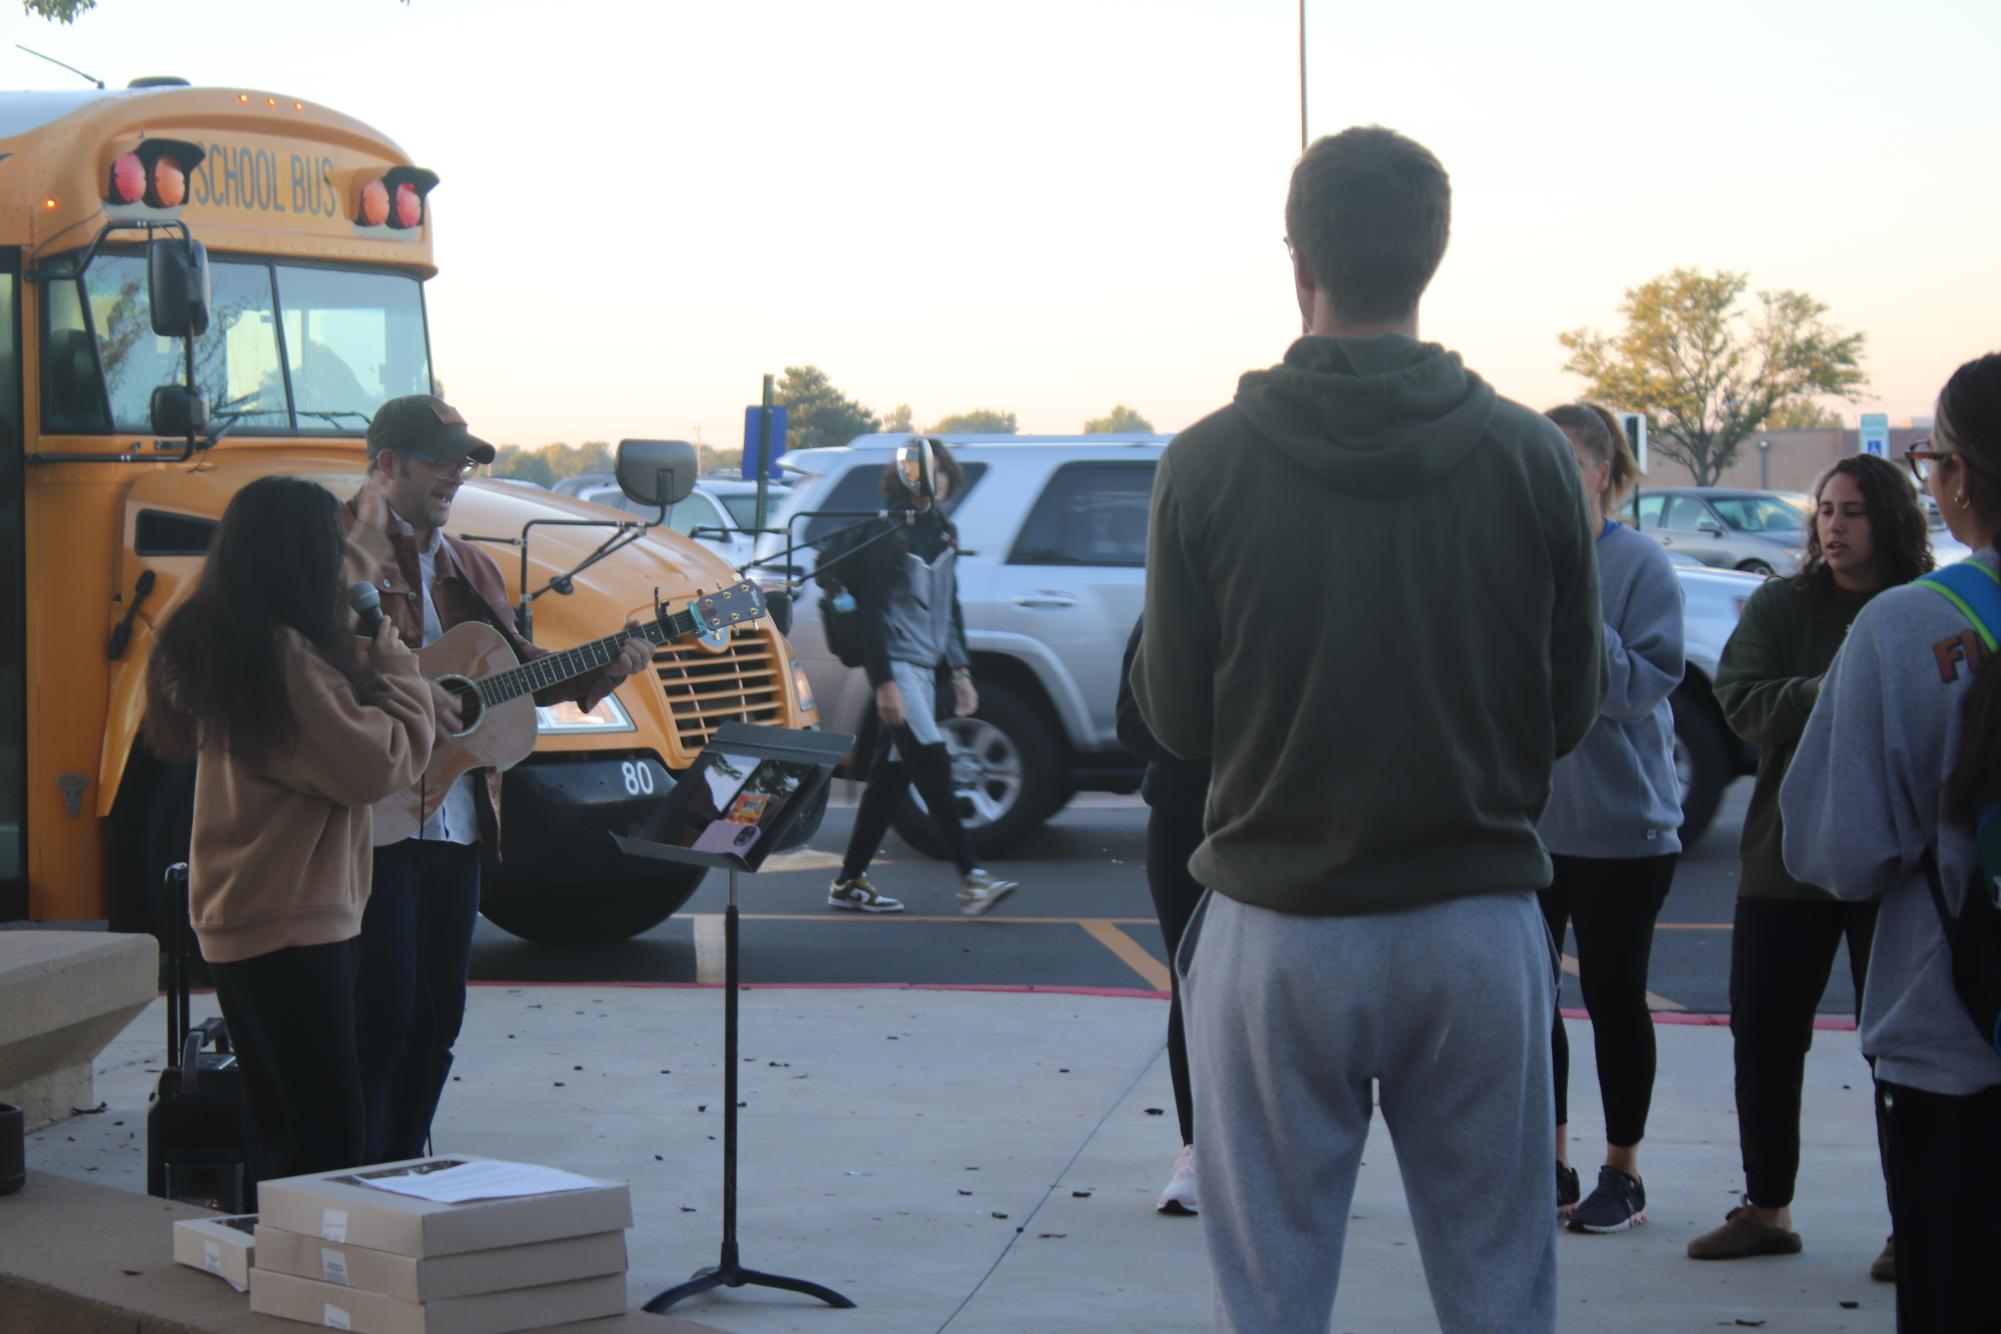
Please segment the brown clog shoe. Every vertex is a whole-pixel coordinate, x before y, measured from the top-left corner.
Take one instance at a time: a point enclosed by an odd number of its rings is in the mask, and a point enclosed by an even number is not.
[[[1797,1233],[1757,1221],[1746,1204],[1730,1210],[1723,1225],[1689,1242],[1686,1250],[1690,1258],[1701,1260],[1726,1260],[1760,1256],[1798,1254],[1802,1249],[1802,1241]]]

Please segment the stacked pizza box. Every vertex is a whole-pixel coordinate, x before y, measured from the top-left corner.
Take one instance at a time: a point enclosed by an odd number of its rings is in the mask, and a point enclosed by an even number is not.
[[[253,1311],[366,1334],[497,1334],[621,1314],[627,1310],[625,1230],[633,1224],[628,1187],[551,1169],[457,1155],[263,1182],[249,1285]]]

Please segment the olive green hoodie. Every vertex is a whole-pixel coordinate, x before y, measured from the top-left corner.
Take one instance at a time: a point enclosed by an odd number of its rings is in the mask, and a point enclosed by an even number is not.
[[[1293,913],[1344,914],[1399,909],[1482,892],[1535,890],[1549,884],[1550,864],[1535,830],[1555,760],[1580,742],[1598,715],[1604,689],[1604,652],[1595,561],[1577,467],[1565,437],[1548,419],[1499,397],[1451,352],[1397,334],[1364,339],[1301,338],[1278,368],[1244,376],[1234,403],[1182,432],[1163,455],[1153,496],[1143,642],[1132,680],[1146,723],[1173,754],[1214,760],[1204,842],[1189,864],[1197,881],[1244,902]]]

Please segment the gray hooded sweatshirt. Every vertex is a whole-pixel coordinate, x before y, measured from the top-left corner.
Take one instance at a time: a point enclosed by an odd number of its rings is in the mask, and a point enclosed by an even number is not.
[[[1969,621],[1943,597],[1926,587],[1905,586],[1884,591],[1862,609],[1824,680],[1780,792],[1784,862],[1794,876],[1848,900],[1881,901],[1861,1015],[1861,1044],[1882,1080],[1939,1094],[1962,1096],[2001,1084],[2001,1055],[1983,1038],[1954,990],[1948,949],[1921,864],[1925,849],[1935,847],[1949,904],[1956,911],[1978,866],[1972,832],[1947,820],[1942,809],[1944,789],[1958,754],[1966,696],[1974,678]],[[1995,569],[1996,556],[1989,550],[1974,558]]]
[[[1189,864],[1197,881],[1243,902],[1291,913],[1350,914],[1404,909],[1472,894],[1541,889],[1551,868],[1536,831],[1556,757],[1577,746],[1600,713],[1606,668],[1597,576],[1578,470],[1566,439],[1548,419],[1503,399],[1445,349],[1394,334],[1365,339],[1301,338],[1278,368],[1244,376],[1234,403],[1181,433],[1162,457],[1153,497],[1143,638],[1131,681],[1147,726],[1171,754],[1214,762],[1203,844]]]

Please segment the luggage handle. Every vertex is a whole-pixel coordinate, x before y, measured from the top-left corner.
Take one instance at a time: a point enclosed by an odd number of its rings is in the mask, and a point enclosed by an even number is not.
[[[168,904],[168,919],[165,932],[167,951],[167,1022],[168,1034],[167,1059],[170,1065],[181,1052],[190,1028],[191,1022],[187,952],[191,928],[188,890],[189,866],[185,861],[168,865],[164,873]]]
[[[200,1065],[200,1053],[204,1045],[212,1041],[216,1051],[225,1055],[231,1051],[225,1019],[213,1017],[187,1032],[180,1053],[180,1076],[183,1090],[191,1093],[197,1084]]]

